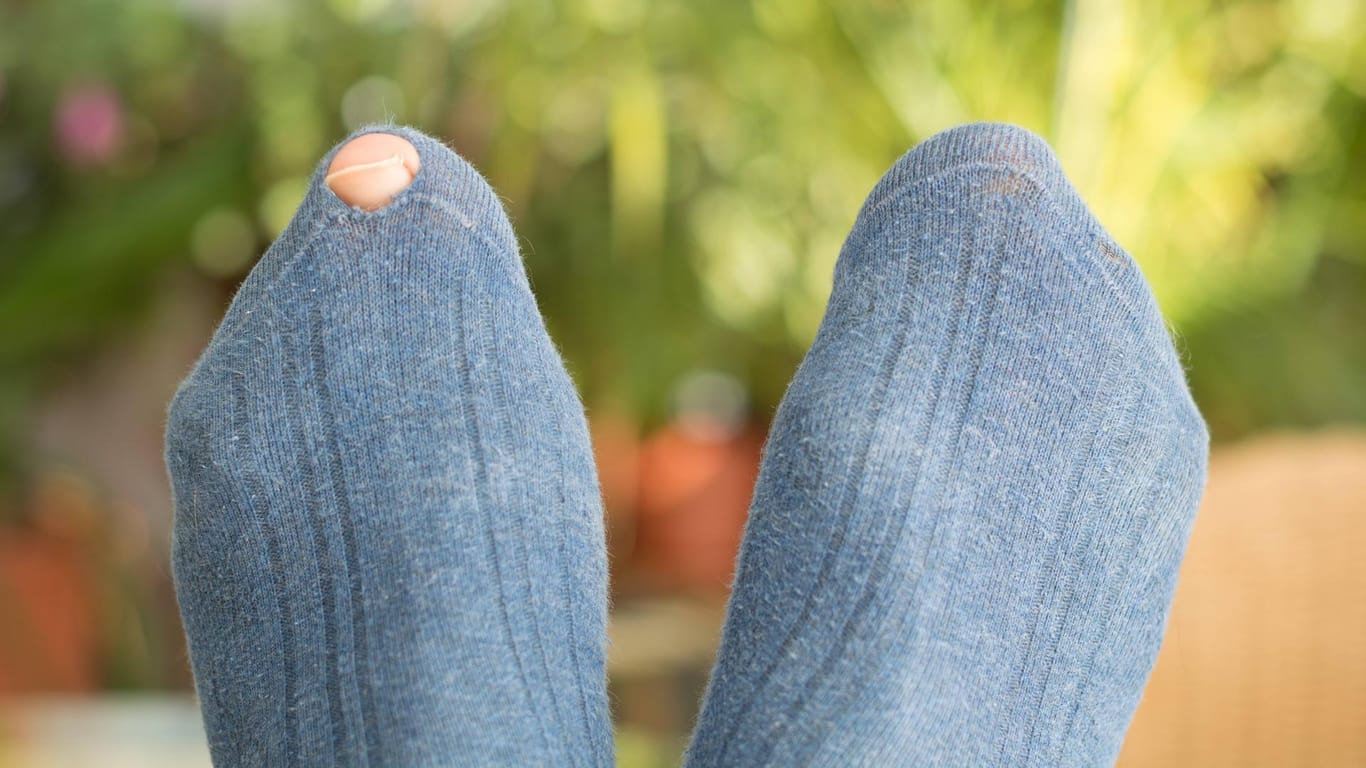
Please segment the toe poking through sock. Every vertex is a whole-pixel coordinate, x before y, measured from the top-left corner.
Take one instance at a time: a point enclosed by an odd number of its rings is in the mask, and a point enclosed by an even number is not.
[[[420,167],[420,157],[412,144],[400,136],[384,133],[369,133],[353,139],[338,151],[328,169],[325,181],[334,194],[348,205],[368,211],[374,211],[384,207],[412,183]]]

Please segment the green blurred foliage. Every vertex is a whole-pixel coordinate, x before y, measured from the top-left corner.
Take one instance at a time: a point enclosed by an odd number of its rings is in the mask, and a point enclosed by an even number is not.
[[[1016,121],[1047,136],[1097,215],[1141,261],[1187,348],[1192,381],[1219,440],[1270,427],[1366,419],[1366,45],[1366,9],[1352,0],[1256,0],[840,3],[835,0],[583,0],[515,3],[492,0],[56,0],[0,0],[0,439],[8,449],[0,464],[14,472],[25,409],[69,363],[128,328],[171,272],[192,269],[230,289],[288,218],[318,157],[353,126],[386,119],[415,124],[446,139],[484,171],[508,202],[543,311],[591,407],[627,407],[648,422],[666,414],[672,385],[688,369],[733,371],[748,383],[762,414],[775,403],[820,319],[839,245],[868,189],[899,154],[937,130],[975,119]],[[83,148],[61,116],[83,97],[117,127],[113,145]]]

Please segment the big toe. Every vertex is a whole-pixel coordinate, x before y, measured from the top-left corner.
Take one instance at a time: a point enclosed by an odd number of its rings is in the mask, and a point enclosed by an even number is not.
[[[325,181],[334,194],[348,205],[368,211],[374,211],[384,207],[412,183],[421,165],[419,153],[411,143],[402,137],[388,133],[377,132],[364,134],[353,139],[337,151],[328,169]]]

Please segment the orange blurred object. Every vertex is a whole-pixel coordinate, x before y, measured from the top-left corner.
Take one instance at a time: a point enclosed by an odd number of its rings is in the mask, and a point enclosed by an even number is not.
[[[0,695],[27,693],[85,692],[94,690],[99,680],[97,665],[100,639],[95,591],[86,555],[78,545],[66,539],[43,532],[28,533],[0,530],[0,641]]]
[[[727,594],[757,472],[764,434],[750,425],[737,430],[702,430],[676,420],[648,439],[641,450],[638,526],[633,563],[639,576],[651,587],[723,597]]]

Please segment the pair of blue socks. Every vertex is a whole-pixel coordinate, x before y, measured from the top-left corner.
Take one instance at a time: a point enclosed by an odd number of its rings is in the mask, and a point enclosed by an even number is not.
[[[827,314],[773,421],[744,537],[720,649],[685,761],[690,766],[1088,766],[1112,764],[1152,667],[1206,470],[1207,435],[1158,309],[1137,266],[1091,216],[1043,141],[1018,127],[977,123],[934,136],[902,157],[873,190],[841,252]],[[211,752],[216,766],[602,766],[614,763],[605,670],[606,566],[602,510],[583,409],[536,307],[511,226],[494,191],[470,165],[437,141],[408,128],[383,127],[417,147],[422,169],[390,205],[369,213],[345,205],[324,184],[325,157],[297,216],[249,275],[171,407],[165,449],[175,497],[173,572]]]

